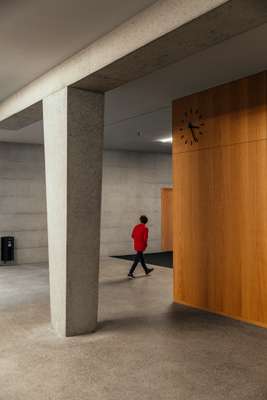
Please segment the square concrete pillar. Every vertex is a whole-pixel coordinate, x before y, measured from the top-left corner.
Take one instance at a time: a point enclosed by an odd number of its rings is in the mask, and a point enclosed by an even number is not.
[[[98,93],[94,93],[72,88],[65,88],[43,100],[44,133],[48,224],[49,264],[51,314],[52,326],[60,336],[71,336],[88,333],[95,330],[97,322],[100,230],[103,136],[104,108],[104,96]]]

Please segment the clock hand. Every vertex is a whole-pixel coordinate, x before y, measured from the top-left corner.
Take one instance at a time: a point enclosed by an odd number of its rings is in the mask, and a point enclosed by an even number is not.
[[[198,140],[195,134],[192,126],[190,124],[190,129],[192,133],[192,136],[195,142],[198,142]]]
[[[200,126],[192,125],[190,126],[194,129],[200,129]]]

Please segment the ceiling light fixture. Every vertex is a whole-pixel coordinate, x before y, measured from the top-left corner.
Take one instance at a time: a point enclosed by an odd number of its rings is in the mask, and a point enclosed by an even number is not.
[[[164,143],[172,143],[173,140],[172,137],[167,137],[169,138],[163,138],[158,140],[159,142]]]

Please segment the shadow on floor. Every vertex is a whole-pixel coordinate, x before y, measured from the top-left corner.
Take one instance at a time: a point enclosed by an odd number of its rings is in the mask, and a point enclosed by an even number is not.
[[[107,319],[99,322],[98,327],[98,331],[103,331],[107,332],[124,330],[129,331],[135,331],[143,328],[147,329],[148,328],[155,332],[159,332],[163,330],[170,329],[184,334],[186,332],[194,334],[203,332],[212,334],[225,336],[232,335],[234,331],[239,335],[252,336],[254,339],[258,336],[267,339],[267,330],[263,328],[258,327],[225,317],[177,304],[171,304],[164,312],[148,316],[133,315],[126,317]],[[140,314],[141,310],[137,312]]]
[[[150,279],[152,275],[150,275],[148,276],[144,274],[140,275],[135,275],[135,278],[133,279],[128,278],[127,273],[128,273],[127,271],[125,278],[112,279],[106,280],[104,280],[98,284],[101,286],[110,286],[114,285],[114,286],[122,284],[126,284],[130,282],[132,282],[138,279]]]

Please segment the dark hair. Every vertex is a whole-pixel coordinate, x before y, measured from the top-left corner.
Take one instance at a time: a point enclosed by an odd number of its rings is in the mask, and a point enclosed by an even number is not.
[[[144,215],[140,216],[140,222],[144,224],[146,224],[148,222],[148,218]]]

